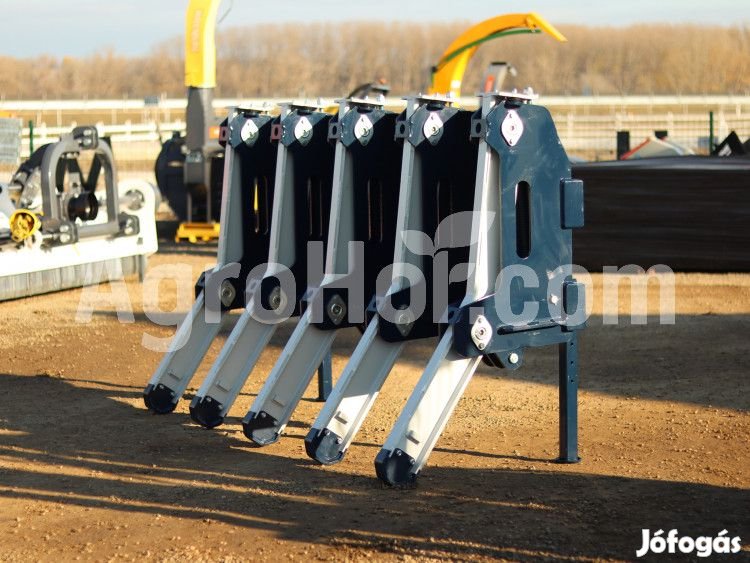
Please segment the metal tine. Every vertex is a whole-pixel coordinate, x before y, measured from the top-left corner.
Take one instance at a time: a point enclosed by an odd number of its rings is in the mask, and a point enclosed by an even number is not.
[[[327,209],[330,204],[333,163],[333,149],[328,142],[327,132],[330,116],[309,105],[285,104],[282,108],[281,119],[271,134],[279,139],[276,161],[273,206],[267,262],[262,278],[249,288],[246,306],[190,406],[191,418],[207,427],[214,427],[222,423],[278,325],[283,319],[300,314],[300,302],[309,281],[316,284],[319,280],[307,280],[307,261],[306,246],[309,241],[325,242],[328,220],[312,212],[304,213],[303,209]]]
[[[313,377],[315,368],[329,349],[339,329],[364,324],[366,303],[375,295],[376,274],[391,263],[396,232],[387,228],[395,219],[398,201],[400,143],[394,137],[396,115],[383,110],[381,102],[367,99],[340,99],[338,117],[330,125],[329,138],[336,141],[336,147],[329,233],[324,276],[321,285],[308,291],[308,307],[243,421],[244,433],[258,445],[267,445],[278,440]],[[359,294],[359,303],[354,299]]]
[[[428,292],[424,284],[412,287],[406,276],[410,270],[418,270],[426,281],[432,276],[431,252],[420,253],[408,247],[403,234],[414,232],[433,234],[440,219],[450,214],[450,209],[436,209],[441,187],[440,182],[451,175],[442,166],[450,165],[454,175],[441,186],[452,195],[456,195],[460,184],[463,200],[457,197],[455,211],[467,211],[473,206],[472,189],[465,190],[465,171],[469,170],[469,185],[473,185],[473,174],[476,164],[476,149],[462,142],[469,134],[470,113],[451,107],[449,99],[417,96],[407,99],[407,110],[397,126],[397,135],[405,139],[401,162],[401,180],[396,231],[399,236],[394,252],[392,281],[382,301],[391,301],[393,307],[398,308],[397,302],[412,290]],[[407,340],[437,336],[439,331],[430,302],[420,318],[416,318],[406,306],[387,319],[380,314],[375,314],[312,428],[306,437],[305,444],[308,455],[321,463],[330,464],[340,461],[354,439]],[[453,200],[443,192],[444,199]],[[378,305],[374,311],[383,313]]]
[[[264,110],[235,108],[231,111],[222,126],[225,145],[224,175],[221,216],[221,228],[216,267],[203,274],[196,285],[196,299],[190,311],[181,324],[168,350],[144,390],[144,400],[147,407],[156,413],[165,414],[173,411],[193,378],[197,369],[222,326],[229,309],[244,307],[244,285],[240,285],[239,280],[267,258],[268,236],[253,227],[258,218],[251,216],[252,202],[259,194],[248,192],[247,186],[261,183],[272,189],[276,162],[267,158],[275,149],[275,143],[271,143],[270,130],[274,119]],[[263,199],[273,199],[273,191],[259,195]],[[233,271],[238,280],[231,280],[228,273]],[[219,283],[207,283],[208,279]]]

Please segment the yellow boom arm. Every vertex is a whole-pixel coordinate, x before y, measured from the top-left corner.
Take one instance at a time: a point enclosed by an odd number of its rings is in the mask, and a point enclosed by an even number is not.
[[[510,14],[495,17],[482,22],[470,28],[453,41],[443,54],[433,70],[432,83],[429,90],[430,94],[450,94],[456,97],[460,96],[463,76],[469,61],[476,51],[481,43],[499,37],[516,34],[545,32],[559,41],[563,42],[568,41],[558,30],[536,13]]]
[[[189,87],[204,88],[214,88],[216,84],[216,59],[215,32],[217,11],[221,0],[190,0],[186,16],[185,45],[185,85]]]

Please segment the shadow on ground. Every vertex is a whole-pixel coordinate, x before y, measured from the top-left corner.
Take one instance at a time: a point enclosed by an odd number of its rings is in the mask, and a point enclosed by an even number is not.
[[[283,538],[312,543],[335,543],[393,553],[415,549],[425,556],[473,559],[478,556],[545,560],[568,557],[632,557],[639,545],[641,528],[675,527],[686,532],[715,534],[725,527],[734,534],[747,532],[749,491],[695,484],[591,475],[554,470],[530,471],[429,467],[416,490],[385,489],[374,478],[321,468],[301,458],[284,457],[236,443],[228,448],[226,437],[184,423],[184,416],[156,417],[126,401],[140,398],[140,391],[127,386],[83,387],[58,378],[0,375],[4,393],[0,397],[0,455],[7,460],[24,462],[23,469],[0,467],[0,496],[149,514],[173,515],[188,519],[211,519],[250,529],[273,530]]]
[[[603,325],[601,316],[595,315],[589,319],[588,327],[580,333],[580,389],[618,396],[670,401],[750,411],[750,395],[737,390],[736,382],[746,380],[750,314],[723,315],[706,314],[701,315],[677,315],[674,324],[660,325],[658,317],[650,316],[646,325],[631,325],[627,319],[621,319],[619,325]],[[499,370],[480,365],[478,375],[505,377],[526,381],[557,385],[557,346],[527,350],[524,367],[515,371]],[[426,366],[437,339],[410,341],[398,362],[406,362],[419,368]],[[345,357],[350,356],[361,334],[356,328],[341,330],[333,344],[333,353]],[[271,346],[283,348],[293,331],[297,319],[292,319],[280,325],[270,342]],[[219,333],[224,336],[228,335],[240,314],[233,311]],[[146,332],[153,332],[151,321],[142,312],[135,316],[136,323],[143,325]],[[168,322],[173,326],[183,317],[172,316]],[[98,315],[116,318],[116,313],[102,312]],[[253,378],[269,375],[254,373]],[[612,354],[601,354],[610,349]]]

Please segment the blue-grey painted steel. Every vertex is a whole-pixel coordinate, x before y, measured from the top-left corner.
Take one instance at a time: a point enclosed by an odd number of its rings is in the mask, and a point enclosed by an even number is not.
[[[473,220],[484,238],[483,248],[476,251],[472,266],[483,274],[473,276],[470,286],[474,288],[451,313],[448,329],[374,464],[379,478],[389,484],[408,484],[415,480],[476,367],[476,358],[498,368],[517,369],[522,365],[525,348],[558,344],[559,356],[560,462],[577,462],[577,397],[578,381],[577,330],[584,326],[580,308],[585,306],[584,286],[572,277],[572,229],[584,226],[583,182],[572,179],[570,163],[561,143],[548,110],[531,104],[521,96],[492,94],[483,97],[482,110],[472,118],[470,136],[481,141],[480,151],[490,150],[485,167],[477,166],[477,204],[485,217]],[[520,313],[529,305],[536,311],[525,318]],[[531,279],[525,281],[521,274],[528,274]],[[442,135],[456,134],[445,130]]]
[[[325,402],[330,395],[333,386],[332,379],[332,359],[330,350],[326,354],[322,362],[318,368],[318,401]]]
[[[569,340],[559,344],[559,456],[558,461],[562,463],[575,463],[579,461],[578,452],[578,440],[577,429],[578,419],[577,404],[578,382],[578,345],[576,333],[571,333]]]

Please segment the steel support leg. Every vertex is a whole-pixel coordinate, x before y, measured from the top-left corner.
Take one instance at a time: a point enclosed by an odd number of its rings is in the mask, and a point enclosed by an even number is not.
[[[191,417],[200,424],[210,428],[220,425],[242,388],[266,345],[275,331],[277,325],[258,321],[253,316],[251,303],[250,309],[244,310],[190,406]]]
[[[324,331],[310,324],[311,310],[308,309],[302,317],[282,352],[272,371],[243,421],[243,428],[246,436],[258,445],[267,445],[277,441],[313,377],[317,366],[321,365],[325,355],[329,352],[337,330]]]
[[[324,402],[329,398],[332,388],[332,355],[330,349],[329,349],[328,353],[324,355],[323,359],[318,368],[318,396],[317,400],[320,402]]]
[[[191,310],[182,323],[176,333],[169,350],[165,355],[144,391],[144,401],[147,407],[156,413],[165,414],[173,411],[194,375],[212,342],[220,330],[222,323],[207,323],[205,317],[205,304],[204,293],[201,292],[196,299]],[[222,312],[222,321],[226,316]]]
[[[453,339],[453,330],[450,326],[441,339],[414,391],[408,400],[403,410],[375,461],[376,473],[381,480],[390,485],[405,485],[414,481],[427,460],[438,439],[481,360],[479,357],[469,359],[458,356],[452,349]]]
[[[580,461],[578,454],[578,446],[577,425],[578,421],[577,404],[578,382],[578,369],[577,334],[572,332],[570,341],[559,344],[559,414],[560,452],[558,461],[562,463],[576,463]]]
[[[378,317],[369,324],[326,403],[313,425],[305,440],[306,451],[310,457],[324,464],[332,464],[341,460],[353,440],[366,417],[403,347],[404,342],[392,343],[386,342],[378,337]]]

